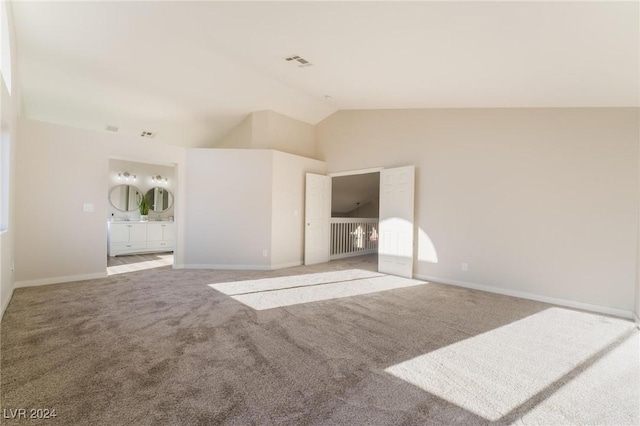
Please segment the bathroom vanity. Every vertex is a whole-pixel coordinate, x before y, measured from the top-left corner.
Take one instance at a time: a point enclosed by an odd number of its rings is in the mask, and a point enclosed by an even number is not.
[[[130,213],[138,211],[143,197],[147,200],[152,212],[157,213],[159,218],[163,215],[169,216],[173,203],[173,195],[168,189],[160,187],[153,187],[145,193],[135,186],[130,184],[120,184],[112,188],[109,195],[109,201],[115,209],[122,213],[121,220],[113,219],[108,222],[108,256],[113,257],[118,255],[159,252],[169,252],[174,251],[175,241],[175,223],[171,220],[160,220],[150,221],[128,220]]]
[[[112,257],[117,255],[141,253],[162,252],[169,252],[174,250],[175,238],[175,223],[167,221],[149,221],[145,222],[123,221],[117,221],[115,222],[108,222],[108,255]]]

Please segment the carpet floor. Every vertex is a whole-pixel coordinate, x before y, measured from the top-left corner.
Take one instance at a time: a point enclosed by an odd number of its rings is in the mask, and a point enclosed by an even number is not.
[[[99,280],[17,289],[1,323],[1,403],[3,424],[37,424],[36,420],[20,418],[22,408],[26,417],[47,415],[45,410],[55,410],[55,416],[42,424],[88,425],[309,424],[335,425],[490,424],[569,424],[636,425],[640,423],[640,333],[631,321],[515,298],[438,284],[377,275],[375,255],[318,265],[266,272],[248,271],[171,270],[168,266],[114,275]]]

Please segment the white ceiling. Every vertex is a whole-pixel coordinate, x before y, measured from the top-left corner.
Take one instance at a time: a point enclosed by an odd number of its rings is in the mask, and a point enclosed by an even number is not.
[[[210,146],[234,128],[249,112],[268,109],[314,124],[340,109],[402,108],[639,106],[639,2],[177,2],[12,2],[15,23],[19,65],[26,116],[36,119],[103,131],[108,123],[119,127],[121,133],[158,132],[157,141],[193,146]],[[302,69],[282,59],[296,53],[314,63]]]

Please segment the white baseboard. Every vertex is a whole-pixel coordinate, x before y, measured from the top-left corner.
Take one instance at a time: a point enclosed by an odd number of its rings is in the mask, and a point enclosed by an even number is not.
[[[2,319],[11,300],[14,292],[15,287],[16,286],[12,287],[8,297],[7,298],[3,303],[1,309],[0,316],[0,320]]]
[[[103,272],[90,274],[67,276],[48,278],[34,280],[20,281],[15,283],[14,288],[19,288],[37,286],[53,284],[80,281],[104,278],[108,276],[107,271]]]
[[[634,313],[630,311],[568,300],[512,290],[466,282],[416,274],[414,277],[421,280],[473,289],[531,300],[563,306],[590,311],[632,319],[634,318]]]
[[[273,265],[269,266],[271,270],[288,268],[293,267],[300,266],[304,263],[301,261],[294,261],[296,262],[291,262]]]

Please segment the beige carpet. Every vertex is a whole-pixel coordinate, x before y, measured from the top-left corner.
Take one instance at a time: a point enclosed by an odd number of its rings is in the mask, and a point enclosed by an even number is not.
[[[426,282],[400,277],[387,275],[365,270],[355,269],[260,279],[211,284],[209,286],[256,310],[270,309],[293,305],[354,296],[419,285],[426,285]]]
[[[270,272],[188,271],[163,268],[114,275],[105,279],[16,290],[1,325],[1,402],[4,418],[17,408],[56,409],[57,418],[41,424],[97,425],[196,424],[368,424],[640,424],[640,337],[637,329],[628,321],[551,306],[546,304],[431,283],[387,281],[375,272],[375,256]],[[253,294],[280,307],[253,307],[233,297]],[[310,301],[306,298],[315,287],[322,291],[322,300]],[[2,418],[2,424],[36,424],[40,422]],[[359,284],[374,279],[375,293]]]

